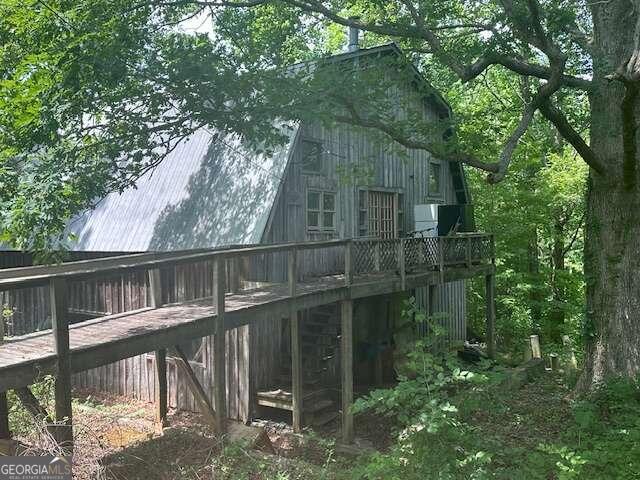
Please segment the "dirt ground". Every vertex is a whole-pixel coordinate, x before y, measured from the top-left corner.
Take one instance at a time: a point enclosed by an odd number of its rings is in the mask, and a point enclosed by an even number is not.
[[[279,478],[290,480],[317,477],[315,470],[327,471],[343,460],[336,454],[335,440],[339,434],[339,421],[334,421],[316,432],[306,431],[304,435],[295,435],[286,421],[258,420],[253,425],[265,428],[276,454],[270,455],[238,445],[224,447],[199,414],[170,410],[168,427],[160,434],[155,431],[153,405],[122,397],[87,391],[75,391],[73,407],[75,444],[74,455],[74,477],[82,480],[97,479],[129,480],[142,479],[228,479],[269,480]],[[367,448],[385,449],[391,442],[391,423],[374,417],[359,416],[356,420],[359,438],[358,444]],[[36,450],[48,448],[40,435],[35,434],[18,439]]]
[[[303,480],[336,478],[336,472],[346,472],[353,458],[342,453],[335,440],[339,435],[339,422],[335,421],[314,432],[306,431],[304,435],[295,435],[286,422],[274,420],[258,420],[253,425],[264,427],[275,450],[275,456],[254,450],[243,444],[221,443],[197,413],[169,411],[169,425],[160,436],[155,430],[153,405],[126,398],[76,390],[73,403],[75,432],[74,477],[83,480],[95,479],[134,480],[192,479]],[[505,455],[496,455],[494,461],[503,469],[516,471],[518,465],[542,440],[555,441],[567,427],[570,417],[569,391],[558,376],[546,374],[534,382],[503,396],[479,392],[464,397],[460,412],[465,421],[481,433],[487,446],[496,445]],[[373,415],[356,417],[355,424],[360,451],[386,451],[393,442],[392,420]],[[41,439],[33,437],[19,439],[38,448]]]

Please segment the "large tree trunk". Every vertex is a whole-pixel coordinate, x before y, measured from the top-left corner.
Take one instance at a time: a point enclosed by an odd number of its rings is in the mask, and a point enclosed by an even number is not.
[[[594,75],[595,89],[590,96],[591,108],[591,147],[608,165],[610,174],[605,177],[591,172],[588,189],[584,263],[587,288],[587,307],[586,316],[587,354],[585,370],[578,386],[581,390],[590,390],[610,376],[636,377],[640,372],[640,199],[638,185],[638,168],[633,168],[639,154],[628,156],[635,162],[624,162],[623,128],[631,126],[628,121],[623,121],[622,107],[625,91],[623,83],[604,79],[630,58],[633,51],[633,34],[638,12],[628,0],[614,0],[606,2],[592,2],[594,28]],[[630,145],[627,138],[627,151]]]

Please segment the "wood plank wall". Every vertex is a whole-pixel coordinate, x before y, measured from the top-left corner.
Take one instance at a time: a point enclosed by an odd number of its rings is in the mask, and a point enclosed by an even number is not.
[[[404,233],[414,230],[414,205],[428,203],[458,204],[451,169],[448,162],[441,162],[442,185],[441,192],[436,194],[428,190],[429,161],[438,160],[426,151],[405,149],[387,144],[370,131],[346,125],[327,126],[318,122],[305,124],[301,127],[297,145],[286,171],[279,196],[263,240],[268,243],[358,237],[358,202],[360,189],[375,189],[403,193]],[[464,280],[436,287],[436,309],[447,314],[445,327],[451,340],[457,341],[466,339],[466,285]],[[308,189],[335,192],[336,198],[335,231],[318,232],[308,230],[306,224],[307,193]],[[305,139],[320,142],[323,149],[322,170],[316,174],[304,170],[300,142]],[[341,265],[340,252],[323,251],[312,252],[313,258],[305,259],[305,269],[315,264],[321,270],[330,271],[332,264]],[[407,83],[399,86],[393,94],[398,96],[400,106],[403,102],[416,101],[414,88]],[[436,119],[437,114],[429,104],[424,103],[424,118]],[[427,305],[423,291],[419,290],[416,297],[419,306],[426,309]],[[357,175],[345,176],[345,172],[367,172],[371,175]],[[284,261],[277,270],[286,268]]]

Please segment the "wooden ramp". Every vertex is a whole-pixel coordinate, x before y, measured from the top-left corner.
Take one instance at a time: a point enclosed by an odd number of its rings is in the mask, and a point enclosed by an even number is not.
[[[55,373],[55,420],[59,422],[57,438],[61,445],[72,444],[71,374],[149,352],[156,352],[156,400],[159,424],[164,424],[167,409],[166,378],[166,350],[173,347],[182,359],[181,367],[190,380],[190,387],[206,416],[221,433],[225,431],[225,331],[257,322],[266,315],[279,315],[290,318],[292,336],[291,401],[294,429],[300,430],[304,404],[299,322],[300,312],[309,308],[340,302],[341,313],[342,405],[343,437],[348,442],[353,436],[352,417],[348,410],[353,399],[352,380],[352,312],[354,299],[405,291],[416,287],[484,275],[487,280],[488,295],[487,322],[490,352],[493,352],[493,291],[494,287],[493,238],[487,235],[385,240],[366,239],[269,245],[191,252],[134,255],[76,262],[48,267],[27,267],[0,271],[0,290],[24,288],[35,285],[48,285],[51,299],[51,330],[13,338],[0,346],[0,438],[8,435],[7,414],[3,391],[27,387],[46,374]],[[78,282],[117,272],[142,272],[148,275],[150,307],[69,325],[68,291],[67,282]],[[213,297],[163,306],[160,267],[209,261],[213,267]],[[213,403],[207,396],[179,346],[182,342],[211,335],[214,339]],[[285,260],[286,281],[261,283],[259,288],[243,288],[241,261],[258,257],[257,267],[267,254],[279,255],[274,261]],[[321,249],[340,249],[341,266],[316,261],[317,256],[304,254]]]
[[[185,340],[214,334],[217,315],[217,308],[212,298],[204,298],[195,301],[156,308],[146,308],[87,321],[69,326],[69,343],[72,371],[77,372],[107,364],[139,354],[170,347]],[[49,330],[14,338],[0,346],[0,391],[32,384],[39,376],[54,372],[56,356],[54,334]],[[282,309],[284,316],[288,314],[286,302],[289,297],[287,284],[278,284],[273,286],[225,295],[225,329],[230,329],[248,323],[256,314],[270,308]],[[345,285],[342,276],[332,276],[297,285],[298,295],[306,298],[306,303],[310,305],[333,293],[339,293]]]

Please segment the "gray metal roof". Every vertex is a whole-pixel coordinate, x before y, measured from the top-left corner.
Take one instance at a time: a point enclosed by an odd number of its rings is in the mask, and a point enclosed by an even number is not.
[[[130,188],[121,194],[113,193],[104,198],[96,208],[77,217],[70,222],[68,230],[76,234],[79,240],[69,246],[70,250],[113,252],[164,251],[213,247],[232,244],[260,243],[277,195],[298,131],[290,132],[289,143],[269,157],[251,152],[233,135],[217,137],[212,132],[203,129],[181,144],[156,168],[139,179],[135,188]],[[402,56],[400,49],[394,43],[333,56],[336,60],[388,51]],[[438,102],[450,113],[450,108],[439,94],[414,67],[417,80],[429,86]],[[462,165],[458,164],[461,181],[465,182]],[[466,198],[466,188],[460,187]]]
[[[213,247],[231,244],[247,244],[260,242],[279,188],[297,132],[291,132],[288,144],[268,156],[254,153],[244,146],[235,135],[217,136],[204,128],[182,143],[166,157],[160,165],[140,178],[135,188],[128,189],[121,194],[113,193],[104,198],[95,208],[72,220],[67,228],[78,236],[77,242],[69,246],[72,251],[163,251]]]

